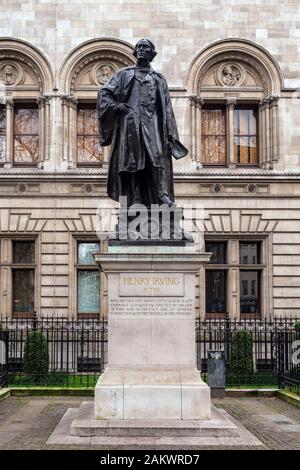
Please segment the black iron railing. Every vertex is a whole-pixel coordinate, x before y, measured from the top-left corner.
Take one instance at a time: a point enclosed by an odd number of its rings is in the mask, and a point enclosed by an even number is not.
[[[31,319],[16,319],[0,318],[3,340],[6,350],[5,364],[0,366],[0,385],[29,386],[35,385],[79,387],[88,386],[93,387],[105,367],[107,360],[107,319],[72,320],[64,318],[35,318]],[[233,320],[228,317],[224,319],[196,320],[196,343],[197,365],[206,380],[208,350],[225,350],[226,364],[226,386],[249,387],[266,387],[275,386],[286,387],[299,392],[300,377],[297,352],[300,348],[300,334],[295,329],[296,318],[254,319]],[[48,361],[47,372],[33,369],[28,364],[30,357],[28,342],[31,334],[31,346],[38,347],[34,343],[36,336],[31,332],[41,332],[45,340]]]
[[[19,319],[13,320],[2,317],[1,321],[3,330],[7,335],[6,347],[7,349],[6,384],[24,386],[32,385],[75,386],[94,386],[99,376],[104,370],[107,354],[107,320],[71,320],[63,318]],[[33,332],[41,332],[47,344],[48,368],[48,374],[41,373],[28,365],[31,355],[26,346],[30,333],[34,344],[35,336]]]
[[[209,350],[220,350],[225,351],[226,365],[226,386],[249,387],[292,387],[296,390],[300,383],[299,366],[295,361],[296,354],[292,355],[295,351],[297,336],[300,340],[300,334],[295,331],[296,318],[286,317],[260,320],[254,319],[230,319],[228,315],[225,319],[196,320],[197,365],[205,378],[207,368],[207,358]],[[291,375],[291,381],[287,380]],[[298,349],[300,350],[300,343]]]

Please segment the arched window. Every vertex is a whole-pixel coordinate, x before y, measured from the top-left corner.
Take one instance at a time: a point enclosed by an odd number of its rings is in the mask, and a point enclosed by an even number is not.
[[[52,89],[53,78],[49,63],[39,50],[25,42],[20,40],[0,39],[0,165],[5,167],[18,166],[41,166],[49,157],[49,122],[50,104],[47,95]]]
[[[255,166],[267,169],[272,168],[274,163],[278,160],[279,135],[278,103],[282,86],[282,77],[278,66],[272,57],[262,48],[249,41],[229,39],[224,41],[219,41],[208,46],[196,57],[189,71],[188,86],[191,96],[192,150],[192,155],[199,168],[210,166],[221,166],[230,168]]]
[[[86,42],[71,52],[65,60],[59,73],[61,86],[65,93],[62,98],[63,134],[63,157],[69,168],[82,167],[102,166],[107,164],[109,148],[100,148],[99,139],[99,126],[96,108],[97,93],[100,87],[120,68],[134,64],[133,47],[122,41],[116,40],[100,39]]]

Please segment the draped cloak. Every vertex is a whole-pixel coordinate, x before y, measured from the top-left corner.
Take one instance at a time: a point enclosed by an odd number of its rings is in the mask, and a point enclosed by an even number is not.
[[[166,173],[169,190],[169,196],[174,200],[172,161],[171,156],[172,149],[170,142],[175,150],[174,155],[177,159],[183,157],[187,154],[187,150],[179,141],[178,132],[167,83],[164,77],[151,68],[145,78],[155,84],[156,94],[155,106],[156,122],[151,121],[151,113],[153,116],[153,97],[149,96],[149,103],[144,102],[145,109],[144,116],[149,116],[148,127],[147,131],[147,122],[142,122],[142,114],[135,109],[141,105],[140,100],[144,99],[136,92],[136,78],[135,73],[137,66],[122,69],[113,75],[109,81],[99,90],[98,95],[97,106],[99,121],[100,143],[103,147],[111,144],[107,188],[108,196],[114,200],[118,201],[119,197],[126,194],[123,175],[146,171],[147,175],[147,165],[164,168]],[[118,111],[115,107],[122,102],[130,106],[130,111],[126,113]],[[157,203],[156,199],[150,202]]]

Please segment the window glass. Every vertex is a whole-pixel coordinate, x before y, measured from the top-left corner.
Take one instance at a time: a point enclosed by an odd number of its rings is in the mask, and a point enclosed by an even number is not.
[[[37,108],[31,107],[16,107],[14,111],[14,161],[17,163],[33,163],[37,162],[39,153],[38,149],[39,141],[39,112]]]
[[[260,313],[260,300],[259,296],[260,294],[259,290],[259,285],[260,271],[248,271],[240,270],[240,313]]]
[[[257,264],[260,262],[259,259],[259,243],[255,242],[254,243],[248,242],[240,242],[240,264]]]
[[[201,112],[201,128],[202,162],[203,164],[222,165],[226,165],[226,133],[225,110],[224,108],[217,109],[207,109],[203,108]]]
[[[78,270],[77,286],[78,306],[78,313],[94,313],[98,314],[100,310],[100,296],[99,281],[100,283],[99,271],[89,270]]]
[[[234,111],[234,150],[235,162],[238,164],[250,164],[254,165],[258,163],[257,134],[257,112],[256,108],[236,108]]]
[[[13,314],[32,314],[34,310],[34,270],[13,270]]]
[[[100,251],[100,247],[99,243],[95,242],[79,242],[78,245],[78,264],[90,265],[91,264],[96,264],[94,258],[92,254]]]
[[[217,271],[213,270],[206,270],[206,313],[226,313],[226,271],[222,270]]]
[[[95,107],[88,106],[86,107],[81,107],[78,109],[77,122],[77,162],[82,164],[87,163],[101,163],[102,159],[102,154],[100,150],[99,137],[99,132],[98,117],[97,112]]]
[[[14,241],[13,244],[13,263],[19,263],[23,264],[30,263],[34,263],[35,261],[35,245],[34,241]]]
[[[212,254],[209,263],[212,264],[226,264],[226,251],[227,243],[225,242],[206,242],[205,247],[206,245],[206,252],[212,252]]]

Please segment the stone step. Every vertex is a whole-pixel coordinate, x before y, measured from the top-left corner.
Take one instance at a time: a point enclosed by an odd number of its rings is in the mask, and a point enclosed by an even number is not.
[[[71,425],[71,436],[90,437],[166,437],[239,437],[239,431],[236,425],[229,420],[219,409],[213,407],[212,414],[212,419],[207,421],[191,420],[97,420],[93,418],[91,405],[86,403],[78,411],[77,419],[74,419]]]

